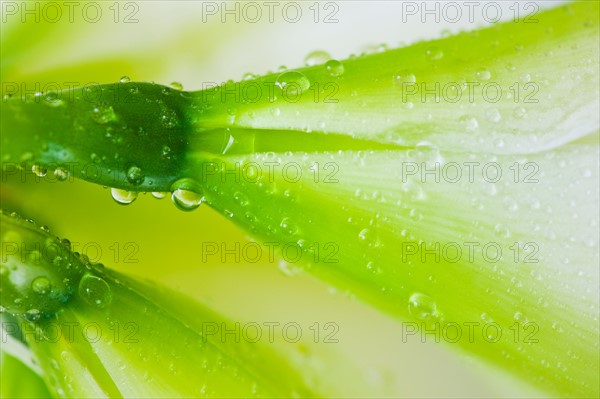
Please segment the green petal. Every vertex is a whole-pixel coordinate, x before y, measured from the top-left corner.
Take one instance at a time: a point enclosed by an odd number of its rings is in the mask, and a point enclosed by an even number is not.
[[[473,339],[458,342],[464,349],[488,359],[551,392],[574,396],[598,396],[597,253],[597,169],[598,149],[598,2],[579,2],[539,15],[539,24],[509,23],[488,29],[342,62],[343,74],[320,66],[268,76],[204,92],[188,93],[137,82],[96,87],[97,101],[92,101],[89,87],[75,90],[56,107],[34,98],[3,103],[3,156],[16,162],[75,163],[72,174],[90,181],[132,191],[178,191],[179,203],[196,205],[202,199],[257,236],[300,247],[311,272],[351,291],[401,320],[415,320],[424,328],[445,328],[451,323],[501,326],[501,338],[478,332]],[[497,84],[504,96],[497,102],[464,95],[456,103],[445,93],[409,101],[409,95],[423,84],[444,86],[471,81]],[[460,263],[408,253],[417,245],[457,245],[467,252],[466,243],[498,245],[504,255],[496,260],[480,250]],[[463,173],[468,169],[465,161],[477,166],[478,178],[430,180],[412,172],[459,165]],[[266,89],[257,101],[240,101],[240,94],[257,85]],[[504,180],[491,182],[481,168],[487,164],[503,172]],[[304,97],[295,102],[282,92],[297,84]],[[337,96],[338,102],[325,102],[327,95]],[[526,102],[533,91],[539,102]],[[18,129],[22,136],[5,134]],[[256,165],[263,173],[259,180]]]
[[[0,354],[0,373],[2,384],[0,391],[3,398],[26,399],[48,398],[50,395],[43,380],[26,365],[16,358],[3,351]]]
[[[246,342],[238,343],[220,339],[220,335],[208,335],[202,327],[205,322],[220,326],[231,322],[183,297],[168,291],[140,283],[97,264],[91,264],[83,257],[70,251],[66,242],[60,241],[32,223],[4,213],[0,216],[2,221],[2,310],[18,318],[25,340],[37,358],[48,386],[55,397],[248,397],[313,396],[299,376],[267,347]]]

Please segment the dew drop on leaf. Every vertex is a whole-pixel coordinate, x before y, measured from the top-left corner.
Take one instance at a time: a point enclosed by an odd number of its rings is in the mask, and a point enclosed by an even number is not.
[[[368,238],[370,234],[370,230],[365,228],[366,229],[361,230],[358,235],[359,237],[362,241],[366,241]]]
[[[310,53],[306,56],[305,60],[305,64],[308,66],[313,66],[322,64],[330,60],[331,58],[330,54],[326,52],[321,50],[317,50]]]
[[[59,167],[54,170],[54,175],[57,179],[59,181],[65,181],[68,179],[69,175],[68,171],[66,168],[62,167]]]
[[[41,315],[41,314],[40,310],[36,309],[30,309],[25,312],[25,319],[29,321],[36,321],[40,319]]]
[[[250,212],[246,212],[244,215],[245,219],[249,221],[250,223],[254,223],[258,220],[256,216],[252,213]]]
[[[39,177],[43,177],[46,176],[47,172],[47,168],[44,166],[38,163],[37,163],[32,166],[32,171],[35,175]]]
[[[179,126],[179,120],[175,111],[171,110],[166,110],[160,117],[161,124],[165,127],[170,129]]]
[[[414,292],[410,297],[408,303],[408,309],[411,315],[418,319],[423,320],[427,320],[439,317],[439,315],[436,303],[432,298],[424,294],[418,292]]]
[[[138,195],[137,192],[129,191],[115,188],[111,188],[111,194],[113,199],[118,203],[122,205],[126,205],[130,204],[136,200]]]
[[[144,173],[143,173],[142,169],[137,166],[131,166],[127,171],[127,172],[126,176],[129,183],[135,186],[139,185],[144,181],[145,177]]]
[[[79,294],[85,302],[91,305],[103,308],[109,305],[112,300],[112,295],[110,287],[106,281],[98,276],[88,275],[83,276],[79,284]]]
[[[344,66],[340,61],[331,59],[333,60],[330,60],[325,63],[325,67],[328,74],[333,77],[338,77],[343,75],[345,71],[345,67]]]
[[[296,71],[286,71],[279,75],[275,81],[275,85],[286,95],[293,97],[299,95],[303,91],[308,90],[310,86],[310,81],[305,75],[300,72]]]
[[[296,227],[291,219],[286,217],[281,220],[280,225],[281,228],[284,233],[288,235],[293,235],[297,233],[297,227]]]
[[[407,70],[403,70],[398,72],[393,75],[393,84],[394,84],[400,87],[409,86],[414,85],[416,82],[416,77],[414,74]]]
[[[116,115],[113,110],[112,106],[101,104],[99,104],[92,109],[92,118],[96,123],[101,124],[105,124],[115,120],[116,119]]]
[[[177,189],[173,191],[171,197],[172,201],[177,208],[183,211],[191,211],[196,209],[202,204],[203,200],[203,195],[199,194],[192,191],[181,189]]]
[[[154,198],[159,199],[164,199],[167,195],[169,193],[163,192],[152,192],[151,194]]]
[[[522,312],[518,311],[516,312],[515,312],[513,317],[515,321],[522,321],[524,320],[524,316]]]
[[[49,106],[50,107],[59,107],[63,105],[64,105],[64,101],[60,98],[60,94],[57,92],[53,91],[49,91],[46,95],[44,99],[45,101],[44,100],[45,105]]]
[[[180,90],[179,91],[183,90],[183,85],[179,82],[172,82],[171,81],[170,86],[176,90]]]
[[[435,61],[440,59],[443,58],[444,54],[439,48],[435,47],[430,47],[432,48],[427,49],[425,53],[426,60],[427,59],[431,61]]]
[[[249,201],[247,197],[244,193],[239,192],[235,192],[233,195],[234,200],[241,206],[244,207],[248,205]]]
[[[494,321],[494,320],[488,313],[484,312],[480,314],[480,319],[486,323],[493,323]]]
[[[162,147],[162,157],[165,159],[171,159],[172,154],[172,150],[168,145],[167,147],[166,145]]]
[[[41,276],[34,279],[31,284],[31,289],[36,293],[42,295],[47,294],[50,290],[51,286],[50,281],[45,277]]]
[[[120,83],[129,83],[130,81],[130,77],[128,76],[122,76],[119,80]]]
[[[489,80],[491,77],[491,73],[486,69],[481,69],[476,72],[476,77],[480,80]]]

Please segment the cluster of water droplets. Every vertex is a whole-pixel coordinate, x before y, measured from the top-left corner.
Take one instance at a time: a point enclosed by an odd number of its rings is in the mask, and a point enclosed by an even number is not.
[[[35,174],[38,178],[46,178],[50,180],[65,181],[70,177],[70,172],[68,168],[61,166],[56,166],[56,164],[53,165],[53,168],[49,168],[49,167],[41,163],[35,162],[31,167],[31,172]],[[21,167],[21,165],[18,166]]]
[[[198,208],[204,201],[204,195],[191,189],[190,186],[196,187],[200,186],[192,180],[186,178],[176,181],[171,187],[171,192],[160,192],[162,191],[151,192],[152,197],[159,199],[163,199],[170,195],[172,203],[179,209],[183,211],[192,211]],[[128,205],[134,202],[139,197],[139,192],[123,189],[115,188],[111,188],[111,196],[119,205]],[[130,167],[128,175],[128,181],[133,185],[141,184],[144,175],[142,170],[137,167]]]
[[[86,255],[72,251],[70,241],[53,236],[47,226],[40,226],[30,219],[24,220],[18,213],[1,211],[2,218],[11,218],[3,224],[2,241],[3,247],[30,247],[35,249],[28,252],[25,257],[19,250],[15,253],[5,252],[0,265],[0,278],[2,279],[3,293],[0,311],[22,317],[28,321],[35,322],[50,318],[76,296],[87,304],[96,308],[103,308],[109,305],[112,299],[111,288],[101,273],[103,266],[99,263],[92,263]]]

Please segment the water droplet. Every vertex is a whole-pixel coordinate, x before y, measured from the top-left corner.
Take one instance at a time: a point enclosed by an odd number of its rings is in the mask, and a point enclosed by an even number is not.
[[[181,189],[177,189],[173,191],[171,198],[176,207],[183,211],[191,211],[196,209],[202,204],[203,200],[203,195],[199,194],[192,191]]]
[[[93,108],[92,113],[92,118],[96,123],[101,124],[105,124],[112,121],[116,120],[116,115],[112,107],[107,105],[100,104]]]
[[[477,129],[479,125],[479,124],[476,118],[470,115],[463,115],[459,118],[459,122],[468,130],[472,131]]]
[[[500,121],[501,119],[501,115],[498,109],[496,108],[491,108],[486,111],[486,118],[490,121],[496,123]]]
[[[39,320],[41,316],[41,312],[37,309],[31,309],[27,311],[26,311],[24,315],[25,319],[26,319],[29,321],[35,321]]]
[[[167,147],[166,145],[162,147],[162,157],[165,159],[171,159],[172,154],[172,150],[168,145]]]
[[[65,181],[68,179],[69,175],[69,173],[67,169],[63,167],[59,167],[54,170],[54,175],[57,179],[59,181]]]
[[[288,71],[279,75],[276,80],[275,85],[280,88],[284,95],[294,96],[299,95],[303,91],[308,90],[310,86],[310,81],[305,75],[300,72],[296,71]]]
[[[130,204],[136,200],[138,195],[138,193],[136,192],[119,189],[115,188],[111,188],[111,194],[113,199],[118,203],[122,205],[126,205]]]
[[[411,315],[421,320],[427,320],[437,318],[439,315],[435,301],[430,297],[424,294],[416,292],[411,295],[408,302],[408,309]]]
[[[45,99],[45,104],[50,107],[57,107],[61,106],[65,103],[64,102],[60,97],[60,93],[53,91],[49,91],[46,95],[44,99]]]
[[[371,241],[372,235],[371,229],[365,228],[361,230],[358,235],[359,239],[364,242]]]
[[[403,70],[398,72],[394,74],[393,79],[393,83],[399,87],[410,86],[414,85],[416,82],[416,76],[412,73],[407,70]]]
[[[234,200],[236,200],[240,206],[244,207],[248,205],[249,203],[249,201],[246,195],[240,192],[235,192],[233,195]]]
[[[490,315],[485,312],[482,312],[480,315],[480,319],[487,323],[493,323],[494,321],[494,320]]]
[[[242,80],[251,80],[256,78],[258,76],[252,73],[245,73],[242,78]]]
[[[38,163],[37,163],[32,166],[32,171],[35,175],[39,177],[43,177],[46,176],[47,172],[47,168],[44,166]]]
[[[38,294],[43,295],[49,292],[50,292],[51,285],[49,280],[45,277],[41,276],[34,279],[31,284],[31,288],[34,292]]]
[[[488,70],[484,69],[481,69],[476,72],[476,77],[480,80],[488,80],[491,78],[491,74]]]
[[[293,235],[297,233],[297,228],[294,224],[292,220],[289,218],[283,218],[280,223],[280,226],[283,232],[289,235]]]
[[[344,66],[340,61],[332,59],[333,60],[330,60],[325,63],[325,67],[329,75],[333,77],[338,77],[344,74],[345,70]]]
[[[170,86],[176,90],[180,90],[179,91],[183,90],[183,85],[179,82],[178,82],[175,81],[170,83]]]
[[[427,60],[434,61],[441,59],[442,58],[444,54],[443,53],[439,48],[435,47],[430,47],[432,48],[427,49],[425,55]]]
[[[142,169],[137,166],[131,166],[127,171],[127,172],[126,176],[129,183],[135,186],[139,185],[144,181],[145,177],[144,173],[143,173]]]
[[[106,281],[99,277],[88,274],[83,276],[79,284],[79,294],[84,301],[89,304],[101,308],[108,306],[112,300],[112,295],[110,287]]]
[[[129,83],[130,81],[130,77],[125,75],[126,76],[122,76],[119,80],[120,83]]]
[[[158,199],[162,199],[166,197],[169,193],[165,192],[152,192],[151,194],[154,198]]]
[[[179,126],[179,120],[176,113],[173,110],[169,109],[170,110],[165,110],[164,112],[160,117],[161,124],[165,127],[170,129]]]
[[[381,274],[382,272],[381,268],[371,261],[369,261],[366,265],[367,270],[374,274]]]
[[[305,64],[308,66],[313,66],[322,64],[326,62],[331,59],[331,58],[330,54],[324,51],[318,50],[310,53],[306,56],[305,60]]]
[[[255,223],[258,219],[254,214],[250,212],[246,212],[244,215],[245,219],[249,221],[251,223]]]
[[[524,318],[524,316],[522,312],[516,311],[513,317],[515,321],[522,321]]]

